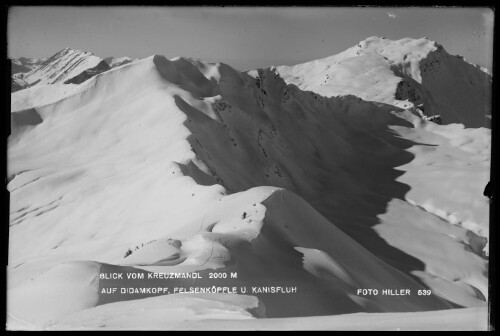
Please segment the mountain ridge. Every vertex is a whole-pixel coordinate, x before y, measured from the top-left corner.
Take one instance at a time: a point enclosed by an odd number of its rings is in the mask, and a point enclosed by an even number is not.
[[[476,66],[467,62],[461,57],[449,55],[439,43],[424,38],[420,39],[407,38],[395,41],[391,41],[384,38],[370,37],[341,53],[333,56],[292,66],[273,67],[289,83],[297,85],[304,90],[309,90],[325,96],[333,96],[347,94],[354,94],[366,100],[391,104],[403,108],[414,107],[416,112],[428,117],[439,115],[444,124],[461,123],[468,127],[489,126],[489,120],[487,116],[491,115],[491,76]],[[436,84],[437,76],[445,82]],[[469,78],[469,82],[462,81],[463,76]],[[469,95],[460,94],[471,91]],[[468,113],[472,110],[479,112]],[[451,69],[442,69],[443,66]]]
[[[482,198],[481,182],[488,180],[490,130],[483,127],[467,128],[459,124],[440,125],[421,118],[412,108],[359,98],[359,88],[346,95],[328,97],[289,82],[271,67],[243,73],[223,63],[210,63],[182,57],[170,59],[156,55],[98,74],[47,103],[37,103],[44,90],[59,90],[62,84],[24,90],[12,95],[13,100],[29,100],[13,113],[13,129],[9,144],[8,189],[11,193],[9,264],[9,314],[39,326],[47,326],[89,315],[94,317],[109,304],[113,304],[112,316],[123,316],[127,305],[97,291],[108,284],[95,278],[100,266],[113,271],[238,272],[238,286],[255,286],[264,283],[297,285],[301,290],[298,296],[232,295],[230,305],[219,304],[220,317],[235,311],[249,314],[257,306],[256,317],[287,317],[368,312],[411,312],[466,307],[486,307],[488,291],[487,282],[487,199]],[[392,288],[431,289],[432,295],[391,298],[359,295],[358,288]],[[385,72],[371,74],[394,82],[394,91],[399,81],[383,59],[364,57]],[[213,307],[194,294],[185,301],[196,302],[195,315],[210,318],[202,307]],[[42,305],[62,288],[72,295],[58,295],[62,305]],[[154,297],[133,297],[138,306],[156,302]],[[65,269],[72,269],[89,281],[75,281]],[[384,99],[395,101],[393,91],[386,91]],[[127,250],[147,244],[130,255]],[[72,307],[70,313],[60,307]]]

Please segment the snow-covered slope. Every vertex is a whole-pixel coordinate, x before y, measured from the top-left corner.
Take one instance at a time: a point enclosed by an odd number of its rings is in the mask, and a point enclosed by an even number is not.
[[[18,91],[12,93],[11,104],[11,112],[16,112],[33,108],[34,107],[38,107],[52,103],[69,96],[76,92],[78,85],[76,84],[57,84],[28,86],[26,82],[20,80],[20,86],[25,85]]]
[[[328,316],[256,319],[242,311],[240,302],[236,306],[230,301],[233,297],[224,294],[218,299],[201,297],[195,303],[189,295],[173,295],[144,299],[139,302],[132,301],[120,304],[109,304],[78,314],[70,315],[66,318],[51,325],[48,330],[187,330],[291,330],[364,330],[368,331],[383,330],[399,331],[404,330],[441,330],[446,331],[487,330],[488,326],[483,317],[486,313],[486,308],[468,308],[427,312],[407,313],[363,313]],[[203,311],[209,306],[214,314],[208,319]],[[117,314],[116,309],[126,311],[127,315]]]
[[[109,65],[102,59],[88,52],[86,52],[65,48],[48,58],[22,77],[30,85],[42,85],[60,83],[69,83],[78,84],[83,82],[89,78],[109,69]]]
[[[13,95],[12,131],[8,151],[8,188],[11,194],[8,282],[8,321],[10,329],[137,327],[184,328],[177,323],[182,306],[182,318],[202,325],[207,320],[245,320],[245,328],[277,328],[279,321],[259,322],[255,317],[280,318],[390,312],[387,318],[409,319],[400,313],[468,307],[476,320],[486,319],[487,279],[488,200],[482,196],[482,188],[488,179],[490,129],[435,124],[387,102],[367,101],[355,96],[327,97],[288,84],[271,68],[243,74],[224,64],[213,64],[191,59],[154,56],[103,72],[65,93],[53,85],[25,90]],[[99,273],[199,272],[201,279],[170,279],[169,286],[193,287],[222,286],[297,286],[297,294],[240,293],[220,295],[195,294],[154,297],[117,295],[101,293],[116,282],[99,279]],[[413,295],[392,296],[360,294],[358,289],[409,289]],[[343,329],[355,315],[324,318],[326,329],[336,323]],[[237,273],[237,278],[217,281],[207,278],[210,271]],[[449,328],[464,312],[454,310],[438,327]],[[165,286],[165,281],[144,281],[140,286]],[[283,319],[281,323],[309,323],[313,320]],[[119,287],[131,287],[139,284],[123,279]],[[417,295],[418,291],[431,289],[430,295]],[[134,316],[122,325],[122,316]],[[234,322],[224,321],[230,329]]]
[[[312,91],[327,97],[340,95],[353,94],[366,100],[386,103],[404,108],[420,106],[420,110],[427,116],[440,115],[444,124],[461,123],[468,127],[482,127],[490,125],[486,116],[491,114],[491,76],[481,68],[467,62],[460,56],[450,56],[441,45],[425,38],[417,39],[406,38],[395,41],[377,37],[370,37],[351,48],[337,55],[293,66],[279,66],[275,69],[287,82],[297,85],[300,89]]]

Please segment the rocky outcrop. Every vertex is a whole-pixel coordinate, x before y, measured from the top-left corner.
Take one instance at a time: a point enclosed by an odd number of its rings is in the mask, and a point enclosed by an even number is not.
[[[89,69],[86,70],[82,72],[78,75],[65,81],[64,84],[79,84],[101,73],[110,69],[109,65],[104,61],[101,61],[96,67]]]
[[[26,88],[30,86],[29,85],[22,77],[20,72],[19,74],[11,75],[11,92],[15,92]]]
[[[115,68],[132,62],[136,60],[129,57],[112,57],[112,56],[104,59],[108,65],[112,68]]]

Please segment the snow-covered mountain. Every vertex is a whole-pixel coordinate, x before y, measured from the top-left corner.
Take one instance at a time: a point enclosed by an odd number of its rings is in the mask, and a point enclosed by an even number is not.
[[[11,197],[8,279],[8,323],[10,328],[93,329],[139,328],[158,329],[208,328],[221,320],[230,328],[241,321],[248,328],[272,328],[340,325],[348,329],[357,318],[387,326],[399,320],[398,327],[427,328],[431,326],[466,328],[485,328],[487,316],[488,278],[489,201],[481,193],[489,177],[491,130],[474,126],[488,110],[482,101],[468,112],[447,113],[437,109],[450,97],[440,85],[453,78],[462,95],[473,94],[489,97],[489,77],[483,85],[463,84],[483,78],[460,58],[446,55],[426,39],[391,41],[371,38],[337,56],[292,67],[275,67],[242,73],[225,64],[190,59],[153,56],[105,71],[78,85],[52,85],[29,88],[12,94],[11,135],[9,139],[8,187]],[[105,294],[105,289],[111,287],[248,287],[248,292],[220,294],[120,295]],[[138,272],[146,275],[156,272],[198,272],[203,278],[148,281],[99,279],[101,273]],[[395,95],[404,80],[422,91],[418,101]],[[413,295],[364,295],[359,289],[409,289]],[[297,287],[294,294],[265,294],[251,289],[265,286]],[[441,114],[443,125],[431,122],[416,111],[422,102],[426,113]],[[237,278],[213,280],[208,277],[211,272],[237,274]],[[439,68],[429,67],[427,72],[422,64],[432,64],[432,52],[439,60]],[[436,311],[443,318],[426,320],[424,311]],[[463,119],[464,123],[453,123],[453,114]]]
[[[440,115],[443,124],[460,123],[468,127],[482,127],[488,125],[490,120],[486,116],[491,115],[491,76],[482,68],[467,62],[460,56],[449,55],[440,44],[425,38],[417,39],[407,38],[395,41],[377,37],[371,37],[337,55],[294,66],[278,66],[277,71],[287,82],[297,85],[300,89],[312,91],[327,97],[349,94],[354,94],[362,99],[394,105],[402,108],[417,107],[426,116]]]
[[[110,57],[102,59],[88,52],[65,48],[47,59],[39,59],[21,58],[12,60],[12,87],[11,91],[14,92],[36,85],[40,86],[56,84],[79,84],[92,77],[107,70],[138,60],[127,57]]]
[[[78,84],[102,72],[111,69],[105,61],[89,52],[87,52],[65,48],[48,58],[30,71],[23,75],[22,79],[27,82],[30,86],[37,85],[43,85],[60,83],[69,84]]]

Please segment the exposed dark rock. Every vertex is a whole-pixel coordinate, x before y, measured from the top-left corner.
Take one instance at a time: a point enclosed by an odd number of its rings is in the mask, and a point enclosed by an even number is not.
[[[64,84],[78,84],[82,83],[91,78],[97,75],[110,69],[110,67],[105,61],[101,61],[96,67],[86,70],[74,77],[65,81]]]

